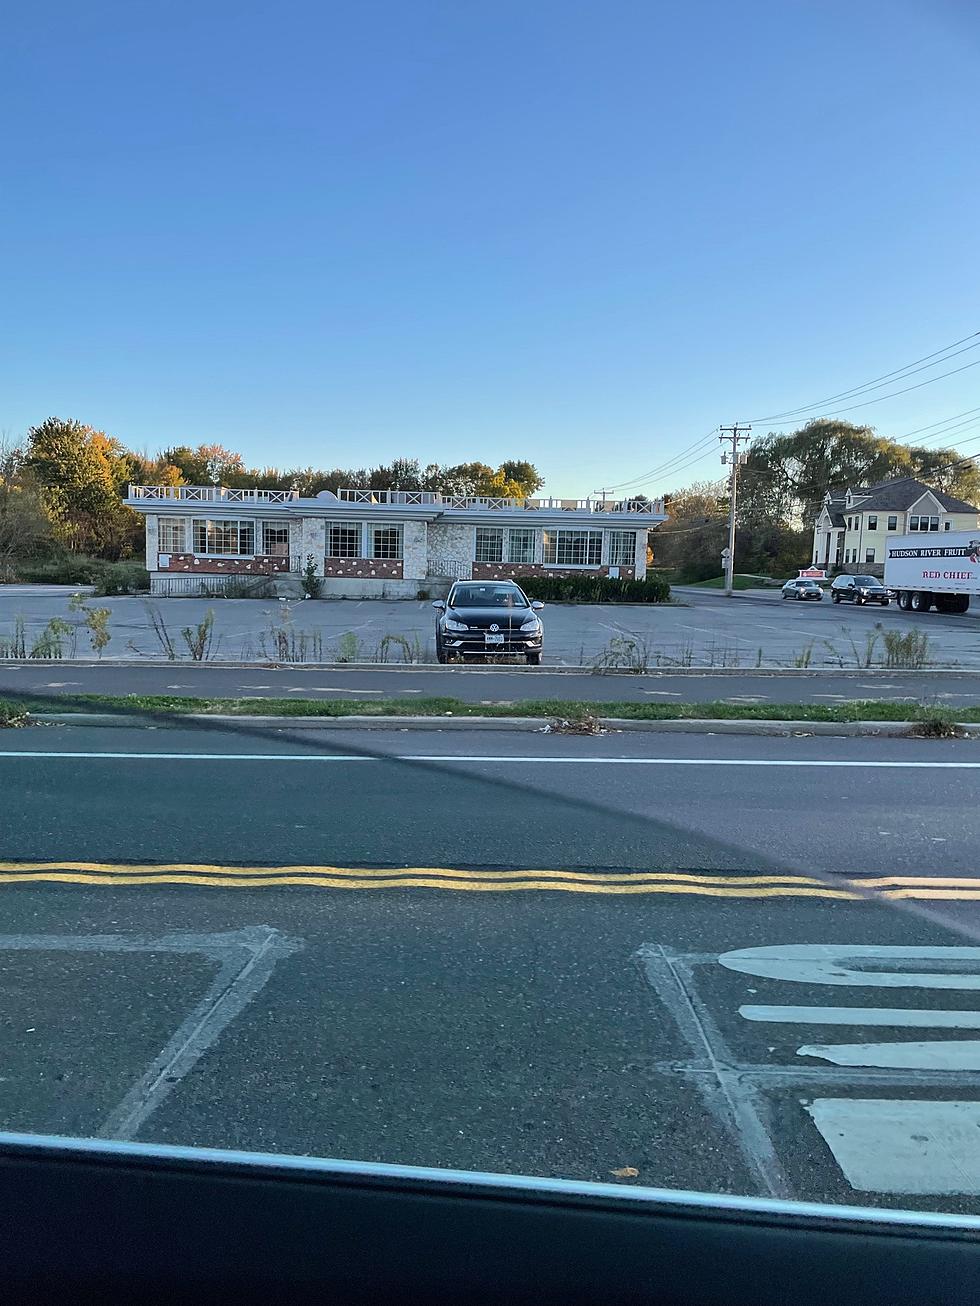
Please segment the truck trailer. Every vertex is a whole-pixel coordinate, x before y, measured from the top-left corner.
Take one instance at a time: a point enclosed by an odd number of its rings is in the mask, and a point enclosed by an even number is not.
[[[980,596],[980,530],[963,532],[923,533],[887,537],[885,547],[884,584],[896,593],[900,609],[925,612],[934,607],[943,613],[963,613],[969,609],[971,597]]]

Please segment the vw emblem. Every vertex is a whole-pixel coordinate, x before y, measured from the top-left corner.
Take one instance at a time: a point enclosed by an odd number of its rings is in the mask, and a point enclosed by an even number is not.
[[[491,632],[499,632],[500,627],[497,623],[492,623],[489,628]]]

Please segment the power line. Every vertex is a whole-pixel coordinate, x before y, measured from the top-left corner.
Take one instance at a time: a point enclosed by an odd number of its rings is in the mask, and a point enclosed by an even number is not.
[[[954,422],[958,419],[976,413],[980,413],[980,407],[965,411],[923,426],[896,438],[902,440],[925,431],[944,425],[948,422]]]
[[[676,470],[672,465],[693,451],[707,446],[713,439],[718,429],[714,427],[709,433],[675,455],[664,464],[658,466],[647,472],[618,484],[604,487],[608,491],[619,490],[625,487],[634,486],[641,482],[646,482],[656,477],[672,473]]]
[[[980,345],[980,331],[977,331],[917,360],[871,380],[824,398],[772,414],[748,419],[753,422],[773,421],[816,408],[841,398],[851,397],[894,379],[914,374],[912,369],[923,370],[938,363],[928,361],[940,359],[940,355],[957,356],[948,352],[960,345],[965,345],[965,349],[956,351],[960,353]],[[966,341],[976,341],[971,345],[967,345]],[[926,365],[918,368],[919,364]]]

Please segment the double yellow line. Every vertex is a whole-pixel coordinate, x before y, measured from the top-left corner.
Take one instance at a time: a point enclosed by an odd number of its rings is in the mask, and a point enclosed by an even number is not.
[[[859,900],[866,897],[980,900],[980,877],[887,877],[827,881],[804,875],[744,875],[720,873],[654,872],[595,872],[549,869],[486,871],[439,867],[371,869],[314,865],[255,866],[185,863],[163,865],[75,861],[0,861],[0,884],[51,883],[114,886],[143,885],[182,885],[251,889],[296,886],[347,890],[428,888],[475,892],[508,892],[537,890],[606,895],[638,895],[661,894],[748,899],[781,897]]]

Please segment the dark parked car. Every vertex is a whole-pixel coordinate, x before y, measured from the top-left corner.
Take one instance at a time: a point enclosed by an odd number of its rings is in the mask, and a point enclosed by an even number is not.
[[[877,577],[866,575],[854,575],[840,574],[831,583],[831,597],[833,602],[850,601],[860,604],[876,602],[883,606],[887,606],[890,600],[890,592]]]
[[[493,653],[523,654],[529,664],[540,664],[543,639],[543,623],[536,613],[545,606],[539,601],[531,602],[517,584],[509,581],[493,582],[460,581],[453,584],[446,602],[439,600],[432,604],[439,612],[436,623],[435,639],[436,657],[439,662],[446,662],[450,655],[472,656]]]
[[[782,588],[782,599],[811,600],[822,600],[823,594],[823,589],[817,582],[811,579],[804,579],[800,578],[787,581]]]

